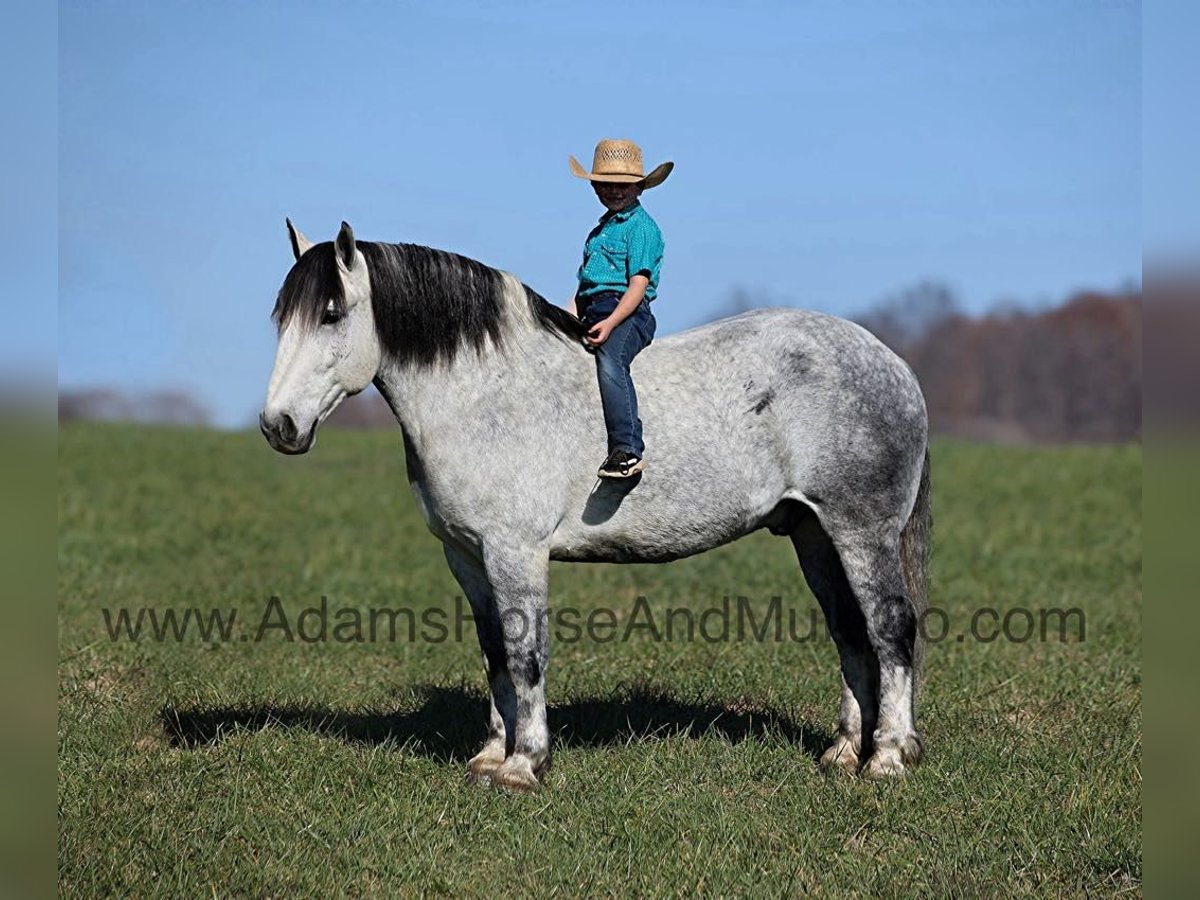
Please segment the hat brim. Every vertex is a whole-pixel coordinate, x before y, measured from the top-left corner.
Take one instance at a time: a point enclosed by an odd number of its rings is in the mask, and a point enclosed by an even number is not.
[[[665,181],[673,169],[674,163],[670,161],[662,163],[645,176],[641,176],[629,174],[608,174],[588,172],[573,156],[569,156],[569,163],[572,174],[579,178],[593,182],[612,183],[640,183],[644,189],[655,187]]]

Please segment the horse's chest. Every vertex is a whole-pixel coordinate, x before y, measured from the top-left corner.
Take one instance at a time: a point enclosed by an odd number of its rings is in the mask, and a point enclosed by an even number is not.
[[[410,480],[410,485],[417,507],[429,530],[443,541],[458,541],[467,536],[465,524],[456,512],[454,504],[446,502],[434,485],[424,481]]]
[[[449,489],[444,477],[438,477],[440,469],[427,467],[425,455],[419,451],[406,430],[404,434],[406,463],[410,487],[418,510],[430,532],[443,541],[458,541],[470,536],[470,529],[466,527],[461,512],[462,494]]]

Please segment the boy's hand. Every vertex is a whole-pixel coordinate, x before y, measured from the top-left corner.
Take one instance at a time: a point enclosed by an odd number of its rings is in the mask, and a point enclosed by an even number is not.
[[[610,316],[600,321],[589,330],[584,340],[591,346],[598,346],[602,344],[607,340],[617,323],[614,322]]]

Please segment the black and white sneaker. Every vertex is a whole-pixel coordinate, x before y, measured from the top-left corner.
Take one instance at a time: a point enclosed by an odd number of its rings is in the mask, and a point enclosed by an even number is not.
[[[613,450],[597,472],[600,478],[625,478],[630,477],[642,471],[646,465],[645,460],[630,451],[622,449]]]

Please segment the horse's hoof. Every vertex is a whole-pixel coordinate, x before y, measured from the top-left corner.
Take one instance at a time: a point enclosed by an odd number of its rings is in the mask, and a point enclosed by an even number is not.
[[[853,774],[857,772],[860,764],[859,756],[853,741],[844,735],[838,735],[834,743],[825,751],[820,760],[820,767],[827,773],[843,772]]]
[[[504,751],[502,747],[487,745],[467,763],[467,781],[472,784],[485,785],[490,784],[494,773],[504,762]]]
[[[500,766],[491,773],[491,783],[499,789],[514,792],[526,792],[535,790],[541,785],[527,756],[515,754],[510,757]]]
[[[861,774],[867,778],[875,780],[882,780],[906,777],[910,771],[899,748],[891,747],[881,747],[876,749],[864,767]]]

